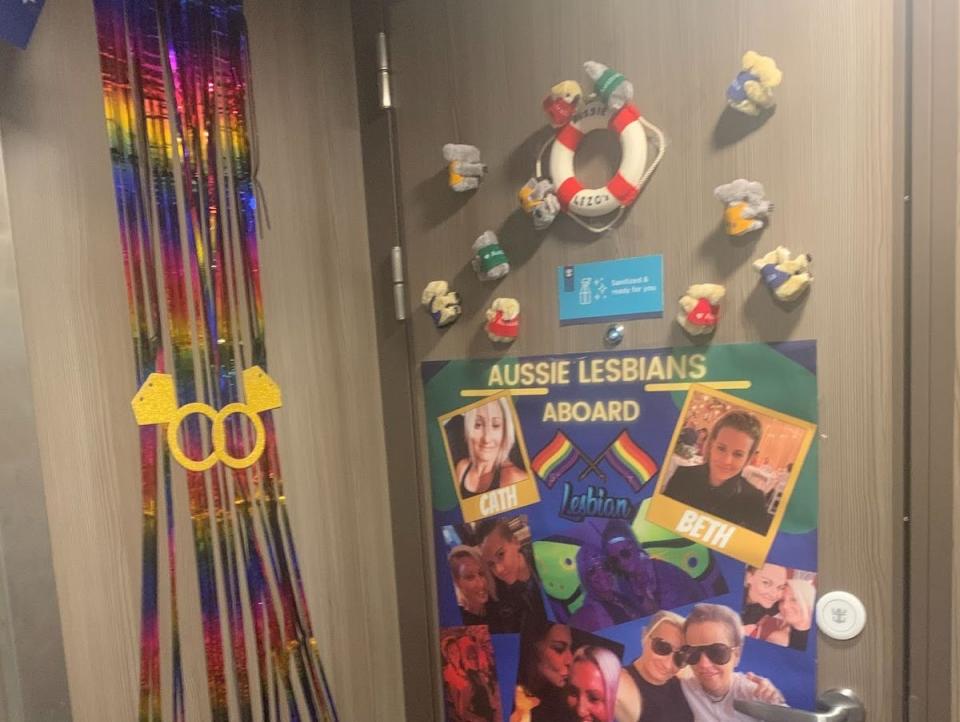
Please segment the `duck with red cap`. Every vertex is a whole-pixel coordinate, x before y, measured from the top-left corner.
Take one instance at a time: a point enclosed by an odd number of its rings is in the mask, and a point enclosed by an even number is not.
[[[511,343],[516,339],[519,333],[519,324],[520,306],[518,300],[511,298],[495,298],[490,307],[485,313],[486,319],[485,330],[491,341],[502,343]]]
[[[720,309],[719,304],[725,294],[725,287],[718,284],[705,283],[691,285],[679,300],[680,311],[677,317],[678,322],[686,332],[692,335],[702,335],[709,334],[714,331],[719,318]]]

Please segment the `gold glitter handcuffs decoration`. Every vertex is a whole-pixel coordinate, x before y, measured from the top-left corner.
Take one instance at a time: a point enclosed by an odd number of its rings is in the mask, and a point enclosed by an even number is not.
[[[178,407],[173,376],[169,374],[151,373],[132,400],[132,407],[138,425],[165,424],[168,445],[174,459],[188,471],[201,472],[210,469],[219,461],[233,469],[243,469],[255,464],[265,449],[266,433],[259,413],[280,407],[283,403],[280,388],[258,365],[242,370],[242,383],[247,403],[230,403],[217,411],[206,403],[192,402]],[[179,428],[184,419],[195,412],[212,420],[212,452],[205,458],[197,461],[188,457],[181,447],[178,434]],[[234,414],[243,414],[254,427],[255,441],[252,450],[245,457],[234,457],[227,451],[225,425],[226,418]]]

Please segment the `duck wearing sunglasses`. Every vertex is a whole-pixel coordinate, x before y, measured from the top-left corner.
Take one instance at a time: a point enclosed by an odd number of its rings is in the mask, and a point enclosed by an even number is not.
[[[663,611],[654,614],[643,635],[643,653],[622,671],[617,694],[617,722],[694,722],[694,717],[676,675],[683,665],[684,653],[683,618],[673,612]]]

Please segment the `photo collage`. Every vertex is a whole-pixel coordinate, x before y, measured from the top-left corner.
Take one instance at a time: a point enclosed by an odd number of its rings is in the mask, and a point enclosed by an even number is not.
[[[815,689],[814,610],[816,592],[815,530],[786,514],[794,493],[808,494],[816,473],[799,480],[814,441],[815,413],[788,413],[705,385],[691,384],[679,395],[639,393],[640,407],[651,412],[641,423],[544,424],[543,399],[535,407],[530,396],[496,392],[436,414],[442,456],[433,456],[434,495],[448,506],[435,516],[445,705],[448,722],[672,722],[746,719],[733,709],[736,699],[801,706],[811,703]],[[578,391],[550,388],[553,397]]]

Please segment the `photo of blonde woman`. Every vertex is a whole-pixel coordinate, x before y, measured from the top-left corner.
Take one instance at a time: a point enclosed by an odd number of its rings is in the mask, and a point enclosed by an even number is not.
[[[462,499],[514,484],[528,477],[527,473],[510,458],[517,441],[513,417],[506,398],[500,398],[463,412],[463,440],[467,455],[458,460],[455,466],[456,479]]]
[[[620,661],[614,653],[602,647],[588,647],[578,649],[573,658],[567,690],[567,703],[577,722],[614,722],[615,703],[620,671]]]
[[[758,568],[748,567],[745,575],[744,590],[744,603],[741,619],[745,636],[800,651],[806,649],[813,618],[816,593],[816,574],[769,563]]]
[[[617,693],[616,722],[694,722],[693,714],[686,700],[677,675],[685,665],[684,650],[684,618],[672,611],[660,611],[651,618],[643,633],[643,653],[622,671]]]
[[[450,471],[450,483],[457,496],[465,522],[472,522],[498,515],[510,510],[536,503],[540,500],[535,478],[531,469],[522,430],[510,392],[503,391],[437,417]]]

